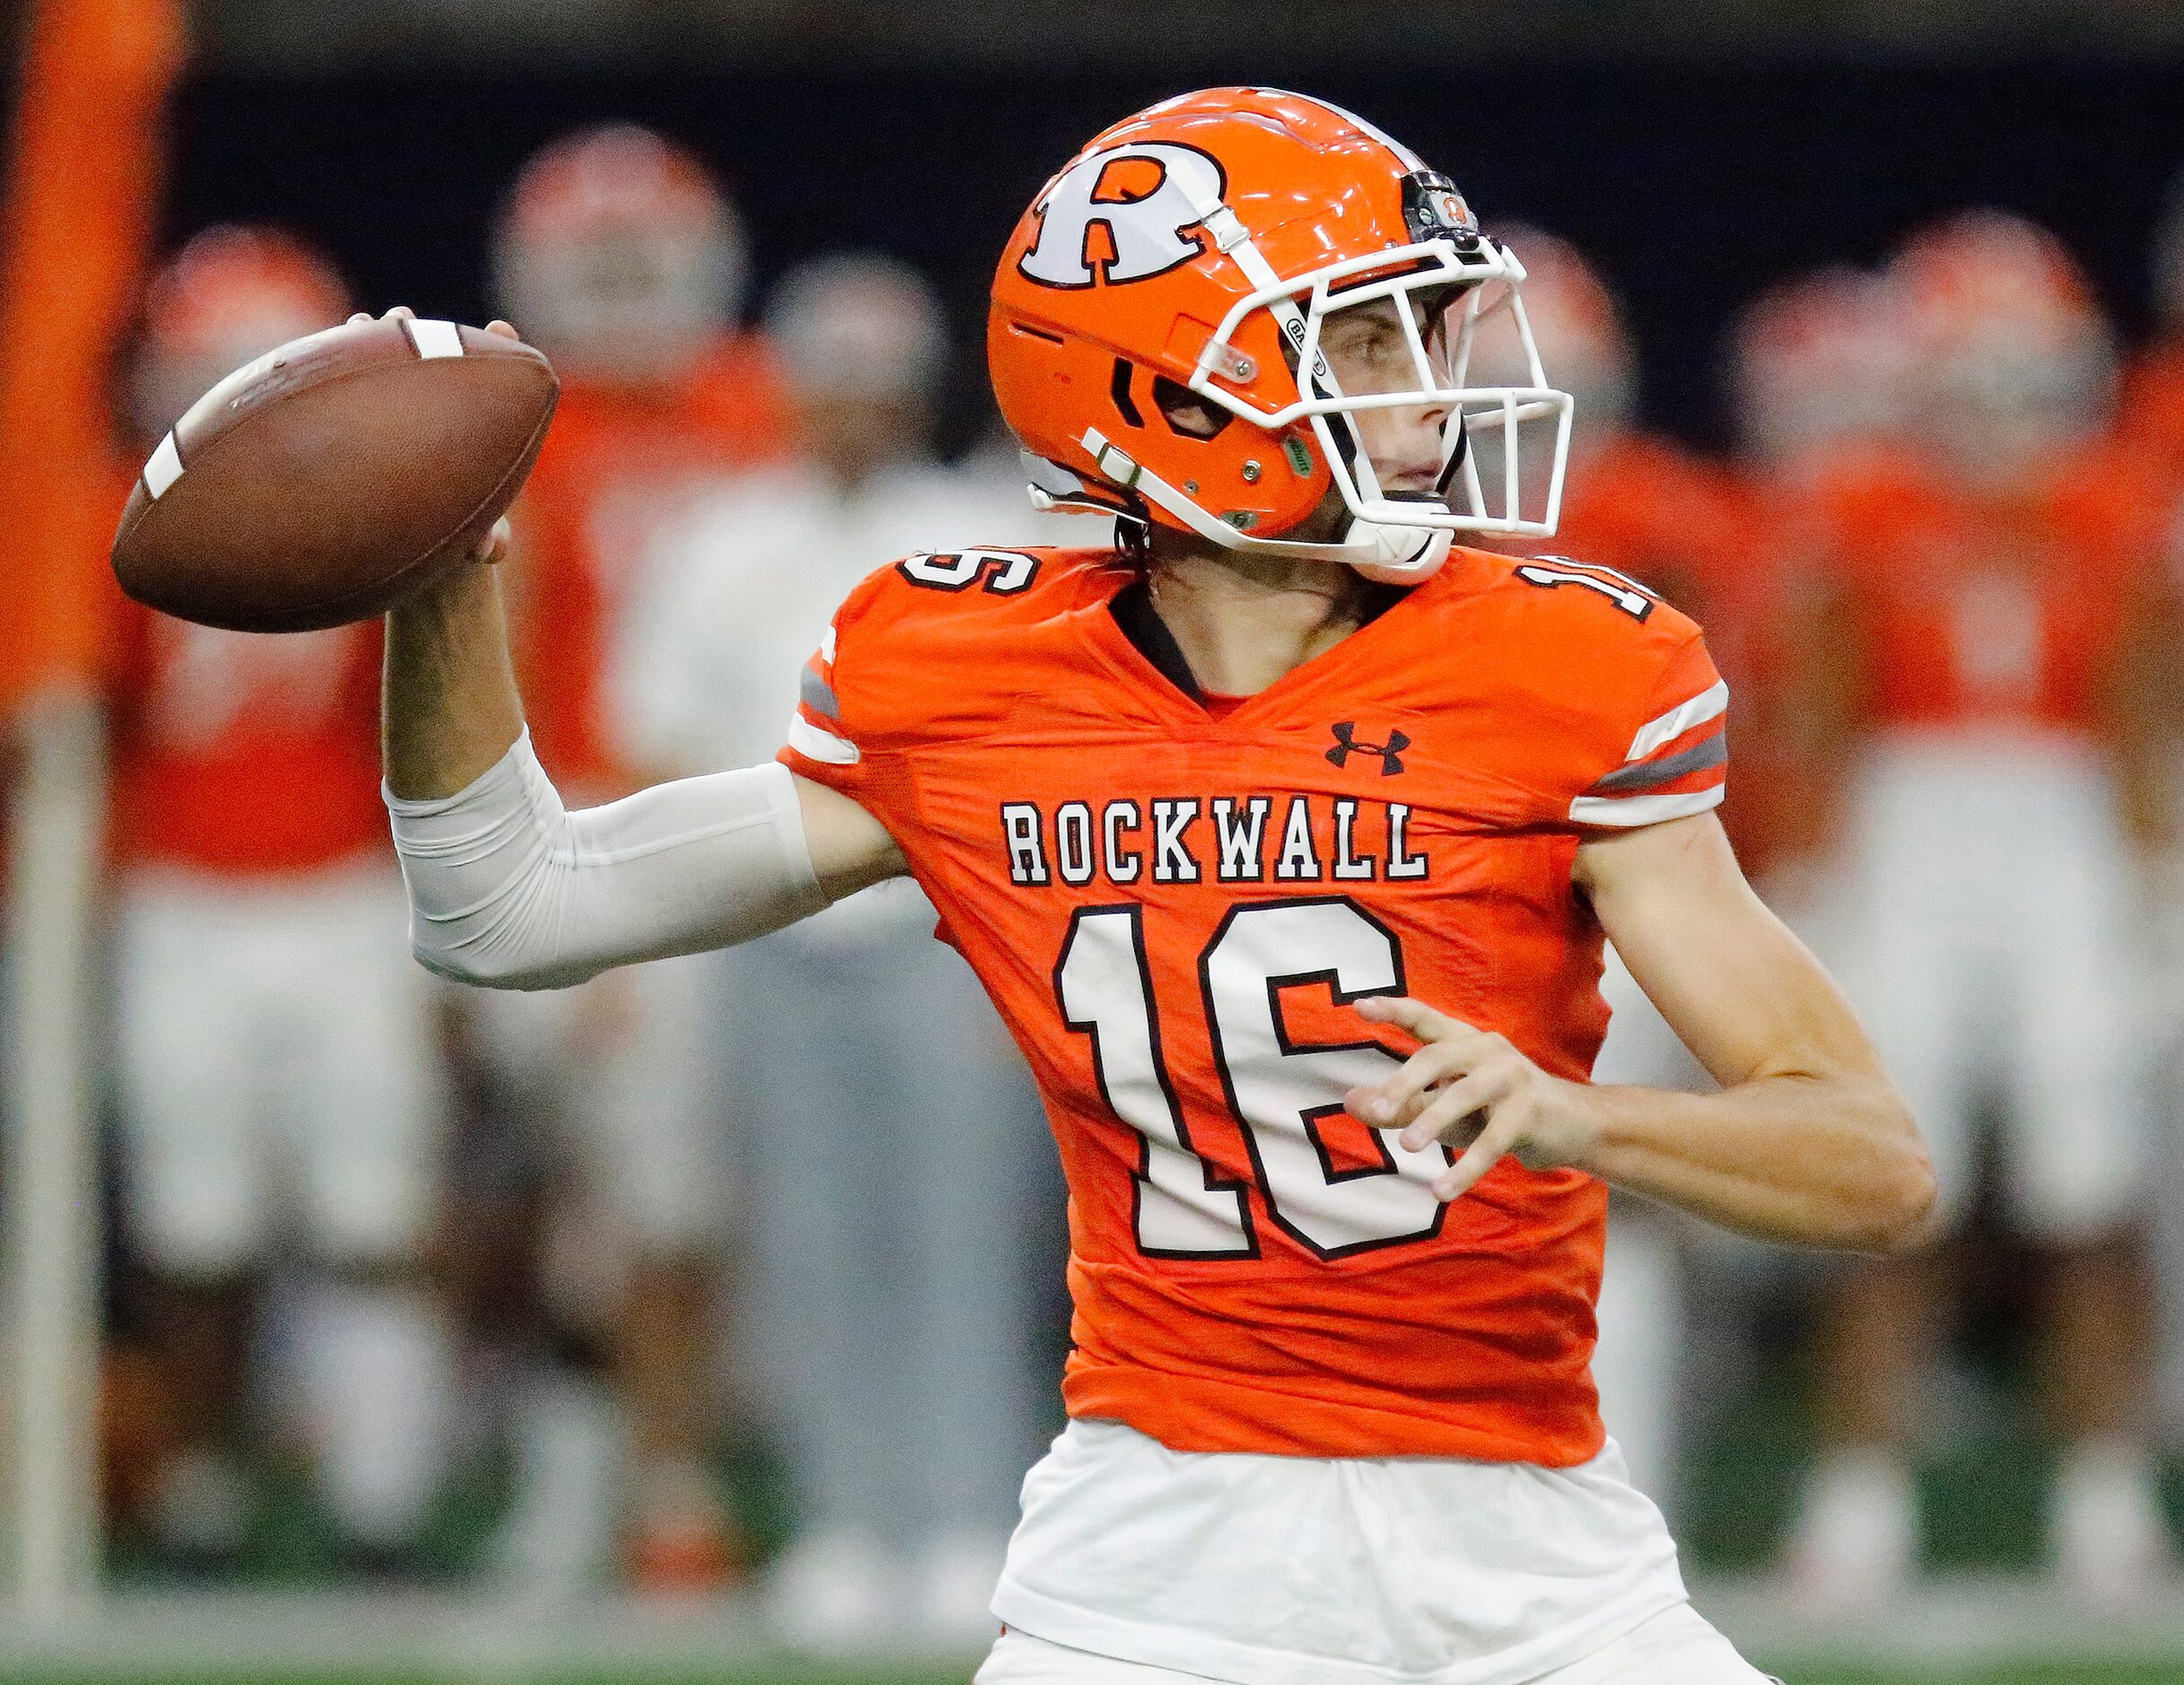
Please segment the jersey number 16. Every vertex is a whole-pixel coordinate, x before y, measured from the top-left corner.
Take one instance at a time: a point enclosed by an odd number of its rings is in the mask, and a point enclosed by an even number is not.
[[[1229,1112],[1239,1125],[1268,1218],[1315,1254],[1325,1259],[1435,1236],[1446,1210],[1428,1184],[1450,1161],[1445,1148],[1406,1152],[1390,1131],[1367,1133],[1378,1164],[1339,1166],[1322,1131],[1350,1087],[1382,1080],[1402,1062],[1376,1042],[1298,1043],[1289,1035],[1280,1006],[1283,989],[1325,982],[1338,1004],[1404,991],[1401,947],[1394,935],[1348,896],[1243,904],[1228,911],[1199,957],[1200,1000]],[[1096,1080],[1109,1108],[1143,1139],[1134,1192],[1136,1242],[1148,1256],[1187,1259],[1256,1258],[1261,1250],[1245,1185],[1222,1177],[1194,1147],[1163,1050],[1163,1003],[1156,1000],[1139,905],[1081,908],[1074,914],[1053,977],[1068,1027],[1090,1035]]]

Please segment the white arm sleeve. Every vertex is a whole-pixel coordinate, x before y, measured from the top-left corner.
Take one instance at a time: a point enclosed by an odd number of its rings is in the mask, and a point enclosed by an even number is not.
[[[385,796],[410,901],[413,951],[425,967],[464,982],[510,989],[564,988],[614,965],[735,945],[813,914],[827,904],[814,872],[791,772],[777,763],[668,782],[598,808],[568,813],[534,754],[528,731],[494,766],[454,797],[424,802]]]

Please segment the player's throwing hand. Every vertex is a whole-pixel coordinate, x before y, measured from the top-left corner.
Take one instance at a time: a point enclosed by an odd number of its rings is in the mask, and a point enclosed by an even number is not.
[[[1460,1157],[1430,1185],[1437,1197],[1446,1201],[1459,1198],[1505,1156],[1514,1155],[1530,1169],[1582,1164],[1597,1139],[1596,1109],[1588,1086],[1550,1076],[1500,1035],[1482,1031],[1408,997],[1372,997],[1357,1002],[1356,1009],[1369,1021],[1395,1025],[1425,1044],[1385,1083],[1353,1089],[1345,1097],[1350,1114],[1375,1129],[1402,1127],[1402,1144],[1411,1152],[1438,1141],[1463,1148]]]

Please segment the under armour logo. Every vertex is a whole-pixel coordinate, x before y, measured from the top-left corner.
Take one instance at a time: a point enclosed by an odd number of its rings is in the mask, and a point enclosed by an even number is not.
[[[1411,746],[1411,739],[1400,729],[1392,730],[1385,745],[1380,745],[1355,740],[1355,721],[1343,721],[1333,724],[1331,728],[1336,745],[1325,752],[1325,758],[1339,768],[1343,767],[1351,753],[1380,756],[1382,776],[1394,775],[1404,771],[1401,753]]]

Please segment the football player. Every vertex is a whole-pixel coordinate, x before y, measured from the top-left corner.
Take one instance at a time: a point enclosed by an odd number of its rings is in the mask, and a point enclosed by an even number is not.
[[[1849,455],[1891,448],[1901,432],[1909,350],[1898,286],[1888,274],[1832,266],[1779,284],[1761,293],[1745,310],[1734,327],[1728,372],[1741,455],[1747,469],[1776,485],[1809,484]]]
[[[174,1404],[179,1447],[156,1486],[150,1519],[157,1543],[206,1566],[233,1558],[253,1501],[243,1460],[254,1324],[269,1271],[296,1261],[324,1273],[293,1317],[290,1387],[301,1402],[320,1485],[336,1530],[362,1555],[387,1566],[414,1540],[441,1475],[452,1375],[445,1326],[422,1277],[424,1249],[439,1214],[444,1105],[429,998],[413,967],[385,964],[385,938],[402,918],[400,886],[385,867],[375,786],[374,706],[380,636],[366,624],[274,639],[206,628],[146,610],[115,594],[111,669],[111,822],[124,1227],[150,1278],[148,1325]],[[277,230],[222,226],[192,239],[150,287],[131,404],[142,436],[155,440],[219,377],[286,340],[339,322],[347,307],[344,286],[323,258]]]
[[[2049,1258],[2040,1325],[2045,1409],[2063,1446],[2050,1527],[2057,1572],[2078,1593],[2112,1600],[2150,1592],[2170,1560],[2146,1436],[2149,1381],[2138,1229],[2146,1166],[2133,932],[2138,865],[2170,850],[2162,756],[2177,727],[2173,613],[2158,564],[2160,502],[2102,438],[2113,371],[2113,345],[2081,275],[2053,237],[2018,218],[1982,212],[1925,231],[1900,253],[1891,274],[1909,356],[1905,441],[1839,454],[1808,479],[1802,524],[1825,554],[1830,588],[1794,643],[1808,656],[1796,711],[1815,742],[1805,793],[1836,855],[1841,899],[1826,912],[1843,975],[1932,1140],[1945,1217],[1963,1212],[1973,1180],[1975,1117],[1990,1090],[2002,1101],[1999,1191],[2009,1222]],[[1932,1336],[1938,1286],[1930,1264],[1915,1259],[1851,1271],[1838,1281],[1822,1341],[1827,1444],[1790,1547],[1792,1575],[1816,1602],[1850,1605],[1887,1596],[1916,1567],[1916,1521],[1908,1462],[1911,1387]]]
[[[1032,458],[1040,498],[1119,517],[1118,547],[913,554],[855,589],[809,663],[781,762],[665,785],[589,813],[566,810],[527,745],[491,568],[473,567],[394,616],[387,712],[389,794],[426,964],[487,984],[551,987],[628,959],[740,941],[909,871],[996,1002],[1039,1081],[1070,1181],[1074,1345],[1063,1384],[1071,1423],[1031,1474],[993,1609],[1006,1627],[982,1681],[1755,1681],[1760,1677],[1687,1603],[1664,1523],[1604,1440],[1586,1366],[1610,1182],[1782,1241],[1893,1250],[1919,1235],[1933,1185],[1915,1128],[1827,977],[1745,887],[1719,829],[1725,693],[1692,622],[1612,571],[1455,547],[1459,531],[1551,528],[1557,486],[1527,510],[1469,465],[1477,429],[1564,449],[1568,403],[1535,362],[1517,386],[1471,387],[1463,365],[1489,282],[1522,280],[1446,179],[1368,124],[1315,99],[1233,87],[1166,100],[1101,134],[1047,184],[1009,239],[994,283],[988,357],[1001,412]],[[1603,933],[1724,1087],[1708,1096],[1586,1083],[1607,1013],[1597,991]],[[836,1121],[844,1174],[887,1181],[852,1115]],[[804,1051],[832,1056],[823,1013]]]
[[[579,799],[607,800],[638,789],[649,774],[620,730],[606,678],[658,537],[725,479],[782,454],[794,426],[763,336],[737,330],[747,275],[745,240],[736,211],[698,159],[649,130],[613,124],[549,144],[520,172],[498,233],[495,271],[505,307],[553,359],[564,384],[554,426],[515,513],[511,633],[540,754]],[[521,1107],[557,1121],[582,1195],[620,1257],[623,1288],[600,1316],[626,1432],[627,1468],[616,1470],[614,1436],[584,1431],[613,1419],[581,1375],[542,1373],[518,1403],[516,1500],[494,1553],[503,1573],[535,1585],[595,1575],[619,1542],[620,1567],[637,1588],[671,1592],[716,1588],[741,1573],[745,1550],[703,1461],[715,1427],[711,1358],[725,1196],[725,1142],[708,1082],[703,968],[682,965],[612,977],[559,999],[502,1000],[477,1016],[478,1039]],[[625,1496],[619,1518],[583,1496],[617,1485]]]

